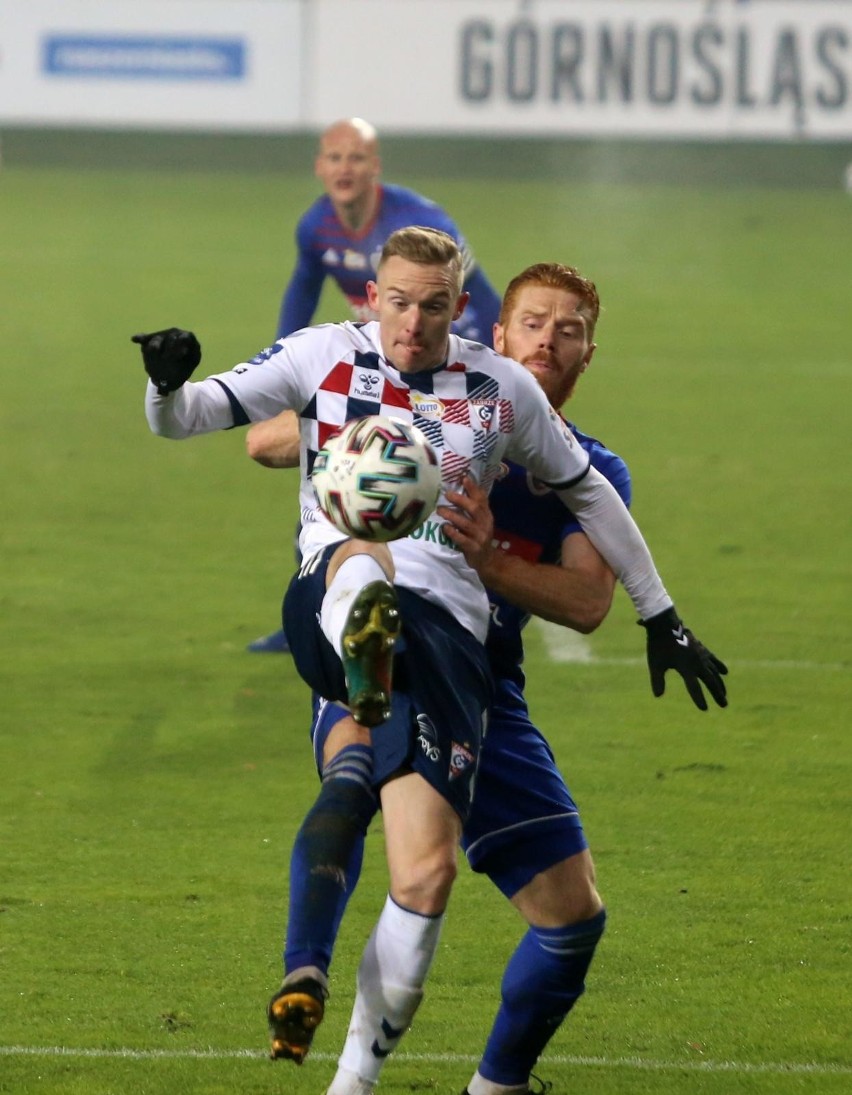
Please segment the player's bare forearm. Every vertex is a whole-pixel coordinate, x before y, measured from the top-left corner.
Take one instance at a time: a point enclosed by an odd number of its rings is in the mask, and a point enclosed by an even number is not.
[[[249,428],[246,437],[246,447],[248,455],[254,460],[266,467],[275,468],[293,468],[299,466],[299,449],[300,437],[298,416],[293,412],[288,410],[266,421],[256,423]]]
[[[566,540],[566,545],[576,557],[573,561],[564,560],[562,565],[530,562],[501,550],[495,550],[487,563],[477,571],[486,587],[527,612],[585,634],[591,633],[603,622],[611,606],[616,578],[583,533],[575,533]]]
[[[563,544],[562,565],[534,563],[510,554],[495,546],[493,519],[485,492],[473,481],[465,480],[464,493],[447,492],[448,506],[439,507],[438,512],[447,522],[443,530],[463,552],[487,588],[529,613],[584,633],[592,632],[604,619],[611,604],[616,578],[584,534],[575,532]]]

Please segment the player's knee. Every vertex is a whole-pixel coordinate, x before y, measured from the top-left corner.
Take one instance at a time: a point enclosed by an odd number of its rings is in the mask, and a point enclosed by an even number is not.
[[[383,570],[388,581],[393,581],[395,574],[395,568],[392,555],[387,544],[370,542],[357,539],[343,540],[331,556],[328,567],[326,581],[330,585],[341,566],[349,559],[358,555],[367,555],[373,558]]]
[[[545,905],[528,905],[526,917],[531,926],[558,927],[568,928],[592,919],[604,908],[603,900],[593,887],[589,892],[575,892],[564,894],[560,900],[551,901]]]
[[[594,866],[589,851],[585,850],[560,862],[541,872],[512,897],[512,902],[531,927],[560,928],[589,920],[596,916],[604,906],[596,886]]]
[[[441,847],[396,871],[391,890],[394,900],[405,908],[423,915],[438,915],[445,910],[458,869],[456,850],[454,845],[451,849]]]
[[[339,757],[343,750],[353,746],[370,747],[371,739],[369,729],[358,724],[350,715],[346,715],[334,724],[323,743],[322,752],[323,775],[327,771],[331,764]]]
[[[565,924],[573,924],[593,919],[604,907],[604,903],[592,879],[588,879],[586,883],[578,888],[576,892],[571,895],[566,910]]]

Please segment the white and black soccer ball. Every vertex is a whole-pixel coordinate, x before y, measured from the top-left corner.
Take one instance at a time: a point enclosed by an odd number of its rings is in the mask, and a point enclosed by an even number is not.
[[[351,420],[327,441],[316,457],[312,473],[312,482],[323,514],[345,535],[373,542],[389,542],[406,536],[418,528],[435,508],[441,489],[441,474],[435,451],[421,430],[403,420],[387,416],[375,415]]]

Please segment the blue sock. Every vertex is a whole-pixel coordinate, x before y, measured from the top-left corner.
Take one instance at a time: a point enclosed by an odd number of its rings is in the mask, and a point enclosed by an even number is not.
[[[595,917],[566,927],[553,929],[530,928],[508,962],[502,982],[502,1000],[478,1071],[482,1077],[496,1083],[514,1085],[526,1082],[536,1061],[563,1020],[584,990],[585,978],[597,944],[603,933],[606,917],[605,910],[601,910]]]
[[[291,856],[289,914],[284,956],[285,974],[301,967],[311,965],[327,972],[337,934],[346,905],[360,874],[366,831],[378,806],[372,786],[372,751],[369,746],[351,745],[341,750],[324,771],[320,793],[299,829]]]

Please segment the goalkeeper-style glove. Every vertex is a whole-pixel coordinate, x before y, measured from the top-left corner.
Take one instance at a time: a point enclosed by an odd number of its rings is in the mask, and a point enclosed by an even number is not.
[[[727,666],[711,653],[683,624],[673,607],[654,617],[639,622],[647,631],[646,653],[650,674],[652,691],[655,697],[661,697],[665,690],[665,672],[672,668],[680,674],[693,701],[700,710],[707,710],[708,705],[701,686],[702,682],[720,707],[727,707],[726,688],[723,677],[728,671]]]
[[[201,359],[201,346],[192,332],[172,327],[158,332],[133,335],[131,341],[140,345],[145,369],[160,395],[165,395],[180,388],[189,378]]]

